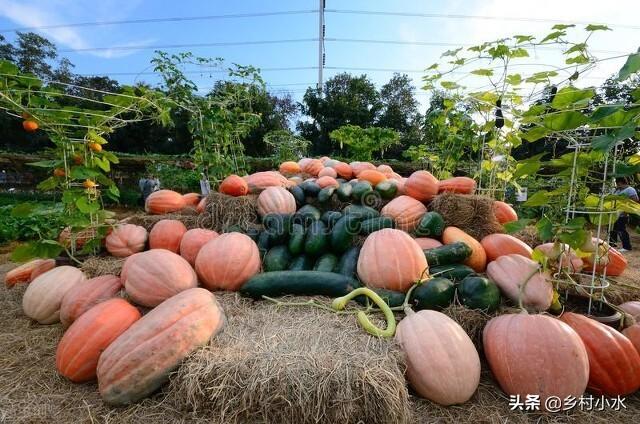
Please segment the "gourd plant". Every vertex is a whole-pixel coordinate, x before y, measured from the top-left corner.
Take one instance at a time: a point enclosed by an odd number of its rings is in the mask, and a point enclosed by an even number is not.
[[[264,137],[264,141],[266,145],[273,153],[274,158],[280,163],[287,161],[297,161],[306,156],[311,142],[299,136],[293,134],[287,130],[274,130],[267,133]]]
[[[161,93],[141,87],[123,87],[119,93],[109,93],[54,81],[43,81],[31,74],[22,73],[16,65],[8,61],[0,61],[0,107],[10,115],[24,118],[23,126],[27,131],[44,130],[54,146],[52,159],[29,164],[49,171],[50,176],[38,185],[39,190],[60,192],[64,213],[66,229],[59,241],[43,239],[18,247],[13,253],[13,260],[22,261],[34,257],[53,257],[66,250],[72,258],[83,244],[82,253],[92,251],[97,247],[107,231],[106,221],[114,215],[104,209],[102,195],[114,200],[118,199],[119,191],[114,181],[108,177],[112,164],[118,163],[118,157],[104,147],[107,143],[106,136],[118,128],[142,119],[149,115],[159,120],[167,117],[163,113],[167,106]],[[35,204],[20,204],[11,212],[18,217],[34,213],[39,207]],[[79,230],[85,230],[81,240],[75,236]],[[91,107],[80,107],[78,100]],[[73,88],[73,94],[68,93],[65,89]],[[86,98],[76,93],[87,93]]]
[[[365,128],[349,124],[332,131],[329,135],[331,139],[339,143],[341,149],[348,145],[349,157],[355,160],[364,161],[371,161],[373,158],[373,152],[379,152],[382,156],[386,149],[400,142],[400,136],[398,132],[392,129],[375,127]]]

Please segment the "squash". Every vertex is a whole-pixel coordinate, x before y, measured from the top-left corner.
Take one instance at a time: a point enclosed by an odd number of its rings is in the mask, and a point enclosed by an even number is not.
[[[416,171],[407,179],[404,185],[404,190],[407,195],[421,202],[427,202],[437,195],[439,190],[438,181],[432,174],[427,171]]]
[[[279,168],[279,172],[283,175],[288,176],[292,176],[298,174],[302,172],[300,165],[298,163],[291,161],[287,161],[280,164]]]
[[[634,346],[636,350],[640,353],[640,323],[638,323],[626,328],[621,333],[628,338]]]
[[[122,288],[122,283],[120,278],[114,275],[103,275],[88,280],[67,293],[63,297],[60,308],[60,321],[65,329],[68,327],[79,317],[94,306],[100,303],[118,296]]]
[[[95,379],[99,358],[103,351],[126,330],[141,317],[140,311],[123,299],[111,299],[94,306],[76,320],[64,334],[58,345],[56,352],[56,367],[59,373],[73,382],[80,383]]]
[[[536,311],[546,311],[551,305],[553,297],[553,289],[548,272],[541,272],[539,264],[533,260],[517,254],[508,254],[500,257],[488,265],[486,275],[497,284],[503,294],[510,299],[513,303],[517,305],[522,301],[522,306],[528,309]]]
[[[159,190],[152,193],[147,197],[145,204],[145,211],[150,214],[164,214],[172,212],[177,212],[185,207],[185,201],[181,194],[174,191],[164,189],[166,190]]]
[[[330,176],[322,176],[316,180],[316,184],[321,188],[332,187],[336,188],[340,186],[340,185],[336,180],[336,179]]]
[[[580,337],[585,345],[589,360],[590,367],[588,389],[595,393],[612,397],[628,395],[640,389],[640,354],[628,338],[613,328],[580,314],[565,312],[560,316],[560,320],[569,325]]]
[[[621,276],[627,266],[627,259],[617,250],[605,242],[596,238],[593,238],[593,243],[596,244],[601,256],[597,262],[595,269],[596,273],[603,274],[606,267],[606,275],[613,276]],[[595,261],[596,263],[595,253],[590,256],[583,259],[585,264],[585,270],[592,271]]]
[[[503,224],[519,220],[517,214],[515,211],[510,205],[502,201],[494,201],[493,207],[493,211],[496,218],[499,223]]]
[[[434,248],[442,246],[441,242],[435,239],[423,237],[419,237],[414,239],[418,244],[422,250],[425,250]]]
[[[302,158],[297,162],[299,167],[301,168],[301,171],[312,159],[310,158]]]
[[[509,254],[517,254],[531,259],[532,249],[527,244],[513,236],[506,234],[495,233],[486,236],[481,240],[481,244],[486,253],[487,261],[490,262],[501,256]]]
[[[55,259],[34,259],[15,268],[6,273],[4,282],[6,287],[10,288],[19,283],[29,283],[42,274],[54,268],[55,266]]]
[[[555,243],[552,242],[539,245],[534,248],[534,250],[543,253],[547,259],[547,265],[551,268],[557,271],[561,269],[570,272],[580,272],[584,267],[584,262],[569,245],[557,242]]]
[[[394,172],[391,166],[384,164],[382,164],[377,167],[377,171],[382,173],[383,174],[388,178],[390,178],[394,173]]]
[[[466,194],[474,194],[476,187],[476,183],[474,179],[467,177],[454,177],[448,179],[442,180],[438,182],[438,192],[441,193],[447,192],[451,193]]]
[[[408,196],[401,195],[395,198],[382,208],[381,215],[390,217],[396,222],[396,228],[409,232],[414,230],[427,210],[425,206],[419,201]]]
[[[375,186],[380,183],[387,180],[387,176],[386,175],[376,170],[366,169],[358,174],[358,181],[366,181],[370,182],[372,186],[376,187]]]
[[[163,219],[154,224],[149,234],[149,245],[150,249],[165,249],[175,253],[179,253],[180,245],[183,235],[187,232],[187,228],[181,221],[169,219]]]
[[[106,238],[106,248],[109,253],[116,257],[126,257],[144,250],[148,237],[147,229],[141,226],[130,224],[119,224]]]
[[[631,315],[639,324],[640,322],[640,301],[628,301],[617,306],[627,314]]]
[[[350,180],[353,175],[353,172],[351,167],[347,164],[343,162],[336,162],[333,166],[333,167],[336,171],[338,177],[343,178],[347,180]]]
[[[180,256],[165,249],[151,249],[151,250],[135,254],[126,259],[121,272],[121,278],[127,294],[136,304],[148,307],[155,307],[167,299],[183,291],[197,286],[197,278],[194,271],[187,261]]]
[[[82,271],[74,267],[68,266],[59,266],[39,276],[29,284],[23,296],[22,303],[23,311],[28,317],[37,321],[42,324],[51,324],[59,322],[62,300],[69,291],[73,290],[86,282],[86,278]]]
[[[303,172],[312,176],[318,176],[319,172],[324,168],[324,164],[318,159],[311,159],[302,166],[301,167]]]
[[[400,230],[386,228],[370,234],[365,241],[358,258],[357,271],[358,276],[363,283],[371,287],[406,292],[415,282],[429,278],[427,261],[421,248],[408,234]]]
[[[540,404],[544,407],[546,399],[553,396],[564,399],[570,396],[578,398],[585,392],[589,377],[589,362],[586,349],[578,334],[570,327],[558,319],[545,315],[520,313],[500,315],[490,320],[485,327],[483,333],[483,350],[494,377],[507,395],[518,395],[524,400],[529,395],[539,396]]]
[[[196,193],[188,193],[183,195],[183,198],[185,203],[185,207],[193,207],[193,208],[197,207],[197,206],[200,201],[200,194]]]
[[[203,197],[198,204],[196,208],[196,212],[199,214],[203,213],[206,207],[207,201],[207,197]]]
[[[232,232],[224,234],[210,241],[202,247],[196,258],[195,268],[203,286],[211,290],[219,289],[223,290],[236,291],[250,278],[260,271],[260,255],[257,245],[251,238],[244,234]]]
[[[326,167],[326,166],[319,172],[318,177],[322,177],[327,176],[335,179],[336,177],[337,179],[337,174],[336,170],[330,167]]]
[[[409,382],[418,395],[441,405],[450,405],[464,403],[472,397],[479,385],[481,365],[478,353],[473,343],[461,326],[443,313],[431,310],[422,310],[416,313],[408,309],[407,315],[397,326],[395,338],[404,354],[407,364],[406,375]]]
[[[137,401],[151,394],[167,381],[170,372],[176,368],[180,362],[198,347],[205,344],[221,330],[225,322],[225,315],[213,294],[202,288],[193,288],[184,291],[163,302],[132,325],[105,349],[100,356],[97,369],[99,392],[106,403],[112,405],[126,405]]]
[[[202,247],[209,241],[217,237],[219,235],[216,231],[200,228],[195,228],[187,231],[182,238],[180,245],[180,254],[190,265],[194,266],[197,255]]]
[[[257,200],[257,209],[260,216],[264,217],[270,214],[292,214],[296,212],[296,204],[295,197],[287,189],[280,187],[269,187],[260,193]]]
[[[289,183],[286,177],[277,172],[271,171],[266,171],[262,172],[259,172],[243,177],[248,186],[249,192],[254,193],[258,193],[267,188],[268,187],[286,187]]]
[[[451,227],[446,227],[442,235],[442,241],[445,245],[454,243],[459,241],[465,243],[472,251],[471,255],[462,263],[470,267],[477,272],[483,272],[485,269],[487,260],[486,253],[480,242],[462,230],[456,227],[450,226]]]
[[[222,182],[219,187],[219,192],[227,195],[237,197],[246,195],[249,191],[249,185],[247,181],[237,175],[233,174],[226,177]]]
[[[357,162],[352,162],[348,165],[351,167],[352,173],[354,177],[358,177],[360,173],[366,170],[376,170],[376,167],[372,164],[368,162],[363,162],[355,161]]]
[[[458,285],[458,298],[461,304],[470,309],[478,309],[487,312],[493,312],[498,309],[500,302],[500,291],[496,284],[490,280],[477,274],[471,274],[463,278]]]

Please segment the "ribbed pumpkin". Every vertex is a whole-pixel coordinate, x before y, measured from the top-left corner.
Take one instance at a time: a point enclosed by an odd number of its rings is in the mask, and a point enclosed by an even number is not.
[[[265,171],[259,172],[244,177],[244,180],[247,182],[250,193],[258,193],[267,188],[268,187],[286,187],[288,183],[287,178],[277,172],[271,171]]]
[[[28,283],[32,281],[40,275],[54,268],[55,266],[55,259],[34,259],[11,270],[5,275],[5,284],[8,289],[19,283]]]
[[[287,189],[280,187],[268,187],[257,197],[257,209],[259,214],[263,217],[269,214],[292,214],[296,212],[296,204],[295,197]]]
[[[183,195],[183,198],[185,203],[185,207],[193,207],[193,208],[197,207],[197,206],[200,201],[200,194],[196,193],[188,193]]]
[[[532,249],[526,243],[508,234],[503,234],[497,233],[485,236],[480,242],[486,253],[487,261],[490,262],[501,256],[511,254],[518,254],[531,259]]]
[[[150,249],[165,249],[175,253],[179,253],[181,239],[187,231],[186,226],[181,221],[175,220],[165,219],[157,222],[152,228],[149,234],[149,245]]]
[[[202,247],[211,240],[218,237],[218,233],[212,230],[198,228],[187,231],[182,238],[180,246],[180,254],[190,265],[194,266],[197,255]]]
[[[638,323],[626,328],[622,331],[623,335],[627,337],[631,342],[634,346],[636,350],[640,354],[640,323]]]
[[[342,162],[336,162],[333,166],[337,173],[338,177],[343,178],[347,180],[351,179],[353,175],[353,172],[349,164]]]
[[[352,162],[349,164],[351,168],[354,177],[358,177],[360,173],[366,170],[376,170],[376,167],[372,164],[368,162],[363,162],[355,161],[357,162]]]
[[[249,191],[249,185],[247,181],[237,175],[233,174],[226,177],[222,182],[219,187],[219,192],[227,195],[237,197],[246,195]]]
[[[407,179],[404,185],[404,190],[407,195],[422,202],[427,202],[437,195],[439,190],[438,181],[432,174],[426,171],[416,171]]]
[[[601,274],[604,272],[606,266],[606,274],[612,276],[620,276],[626,268],[628,263],[626,258],[618,251],[607,243],[597,239],[598,238],[593,238],[594,244],[597,244],[598,248],[607,252],[606,254],[601,257],[595,267],[596,273]],[[593,255],[583,259],[585,263],[585,270],[591,271],[593,268],[593,264],[595,261],[595,255]]]
[[[116,257],[126,257],[144,250],[148,235],[147,230],[141,226],[130,224],[120,224],[106,237],[106,248],[109,253]]]
[[[335,179],[336,177],[337,179],[337,174],[336,170],[330,167],[325,167],[319,172],[318,177],[322,177],[327,176]]]
[[[382,208],[381,215],[391,217],[395,222],[397,228],[408,232],[412,231],[416,228],[427,209],[421,202],[408,196],[401,195],[395,198]]]
[[[358,174],[358,181],[367,181],[371,183],[374,187],[381,182],[387,180],[387,176],[384,174],[376,170],[370,170],[368,169],[363,171]]]
[[[546,243],[536,246],[534,250],[541,252],[548,258],[547,265],[553,269],[558,270],[562,269],[567,270],[570,272],[579,272],[583,269],[584,265],[583,261],[569,245],[562,243],[557,243],[549,242],[551,243]]]
[[[302,158],[297,162],[302,171],[306,165],[313,159],[310,158]]]
[[[232,232],[220,235],[203,246],[196,259],[195,268],[203,286],[211,290],[219,289],[223,290],[236,291],[250,278],[259,272],[261,264],[259,251],[257,245],[251,238],[244,234]]]
[[[482,272],[485,270],[487,261],[486,254],[480,242],[459,228],[450,226],[451,227],[446,227],[441,238],[444,244],[451,244],[457,242],[463,242],[472,249],[472,255],[463,262],[477,272]]]
[[[392,168],[388,165],[384,164],[377,166],[377,171],[378,171],[384,174],[389,178],[394,174],[394,172]]]
[[[322,176],[316,180],[316,184],[322,188],[331,187],[335,187],[335,188],[339,187],[339,184],[336,179],[330,176]]]
[[[191,265],[179,255],[163,249],[153,249],[148,251],[135,254],[127,258],[122,269],[121,278],[127,294],[137,304],[149,307],[155,307],[167,299],[183,291],[197,286],[197,277]]]
[[[370,287],[381,288],[405,292],[417,281],[428,279],[428,265],[422,250],[415,240],[406,233],[400,230],[387,228],[375,232],[369,235],[365,241],[358,258],[357,269],[358,276],[363,283]]]
[[[318,159],[324,164],[332,159],[327,156],[322,156],[322,157]]]
[[[617,306],[621,309],[626,313],[630,315],[639,323],[640,323],[640,301],[629,301]]]
[[[441,193],[445,192],[463,194],[474,194],[476,187],[476,183],[474,179],[467,177],[455,177],[443,180],[438,182],[438,192]]]
[[[628,338],[616,330],[612,328],[585,316],[569,312],[565,312],[560,319],[571,327],[581,338],[586,348],[590,367],[588,389],[599,395],[614,396],[631,394],[640,388],[640,354]]]
[[[553,293],[553,289],[548,272],[540,272],[540,267],[538,263],[528,258],[517,254],[510,254],[501,256],[487,266],[487,276],[496,283],[504,295],[513,301],[517,306],[522,296],[522,305],[528,309],[539,311],[544,311],[548,309],[552,303]],[[524,289],[521,294],[521,288],[524,284]]]
[[[26,315],[42,324],[51,324],[59,322],[61,304],[64,297],[69,291],[79,287],[86,282],[86,277],[79,269],[69,266],[59,266],[39,276],[28,285],[23,297],[22,302],[23,310]]]
[[[137,309],[123,299],[111,299],[94,306],[76,320],[64,334],[58,345],[56,353],[56,367],[59,373],[74,382],[79,383],[95,379],[99,358],[104,350],[116,339],[135,322],[140,319],[141,315]]]
[[[145,203],[145,209],[147,213],[154,214],[162,214],[179,211],[185,207],[185,200],[181,194],[171,190],[159,190],[148,196]]]
[[[546,315],[534,315],[522,313],[501,315],[490,320],[483,330],[483,349],[493,375],[504,392],[509,395],[518,395],[525,400],[529,394],[540,396],[540,405],[544,407],[546,398],[554,396],[564,399],[570,396],[578,399],[585,391],[589,376],[589,362],[586,349],[578,334],[561,321]]]
[[[415,240],[421,248],[422,249],[424,250],[442,246],[441,242],[435,239],[423,237],[421,238],[415,238]]]
[[[406,375],[409,382],[418,395],[442,405],[450,405],[464,403],[472,397],[479,384],[481,366],[478,353],[473,343],[461,326],[443,313],[431,310],[422,310],[416,313],[408,309],[406,317],[398,324],[395,337],[403,352],[407,363]]]
[[[122,288],[121,280],[118,276],[112,275],[105,275],[89,279],[64,295],[62,300],[60,310],[60,321],[65,328],[68,327],[79,317],[94,306],[100,303],[118,296]]]
[[[519,220],[517,214],[513,208],[505,202],[499,201],[494,201],[493,208],[494,214],[497,220],[500,224],[504,224],[510,222]]]
[[[213,294],[202,288],[193,288],[182,292],[162,303],[132,325],[103,351],[99,359],[97,373],[100,394],[105,402],[112,405],[126,405],[137,401],[151,394],[166,382],[170,372],[176,368],[180,362],[198,347],[205,344],[221,330],[225,321],[224,313]]]
[[[311,159],[302,166],[301,167],[303,172],[313,176],[318,176],[319,172],[324,168],[324,164],[319,160],[317,159]]]
[[[288,176],[292,176],[298,174],[302,172],[300,165],[298,163],[291,161],[288,161],[281,163],[279,167],[279,172],[283,175]]]

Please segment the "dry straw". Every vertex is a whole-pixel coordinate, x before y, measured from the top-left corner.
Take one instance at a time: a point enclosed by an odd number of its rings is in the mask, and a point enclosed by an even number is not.
[[[490,234],[504,232],[503,227],[497,221],[493,212],[493,204],[494,200],[484,196],[472,195],[465,195],[449,193],[445,193],[436,196],[429,206],[430,210],[437,212],[443,216],[446,225],[458,227],[478,240]]]

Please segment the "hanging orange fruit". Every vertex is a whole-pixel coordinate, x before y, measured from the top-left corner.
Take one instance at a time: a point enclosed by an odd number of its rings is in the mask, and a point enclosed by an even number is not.
[[[34,132],[39,128],[38,123],[32,120],[26,120],[24,121],[23,122],[23,127],[25,131],[30,132]]]
[[[88,179],[83,182],[83,186],[88,189],[94,188],[98,185],[95,182],[89,179]]]
[[[94,142],[92,142],[88,144],[89,149],[97,153],[102,151],[102,145],[98,143]]]
[[[79,154],[75,154],[73,157],[73,162],[77,165],[81,165],[84,161],[83,157]]]
[[[64,177],[66,174],[64,169],[62,168],[55,168],[53,172],[53,175],[56,177]]]

